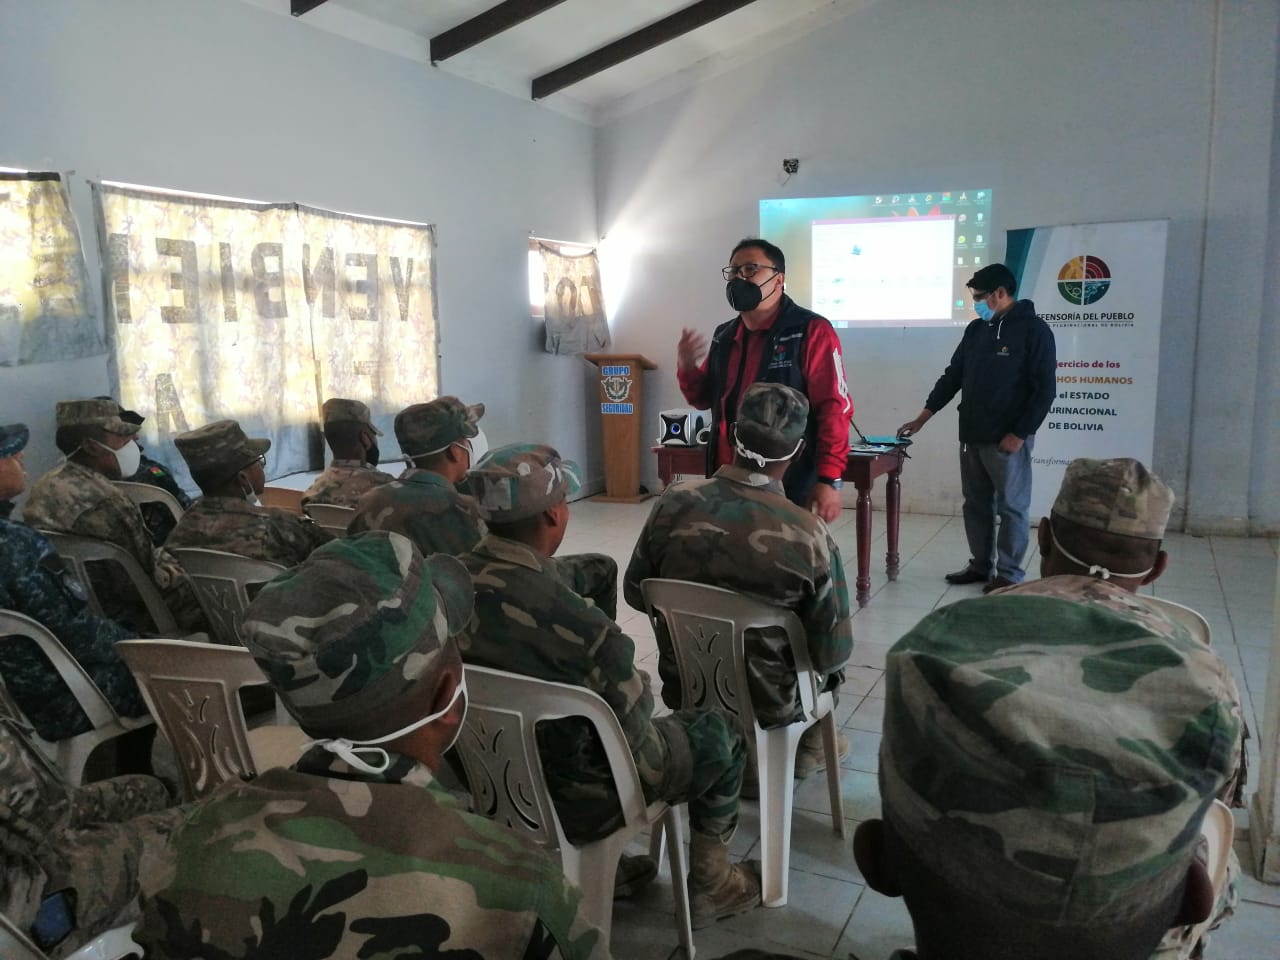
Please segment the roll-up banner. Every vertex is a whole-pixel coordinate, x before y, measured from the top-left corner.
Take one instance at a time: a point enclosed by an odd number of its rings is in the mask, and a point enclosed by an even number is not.
[[[1057,396],[1037,435],[1032,459],[1034,472],[1032,518],[1047,515],[1060,486],[1066,465],[1075,458],[1132,457],[1152,466],[1167,223],[1166,219],[1041,227],[1008,231],[1006,261],[1018,281],[1018,298],[1030,298],[1055,335],[1057,357]]]

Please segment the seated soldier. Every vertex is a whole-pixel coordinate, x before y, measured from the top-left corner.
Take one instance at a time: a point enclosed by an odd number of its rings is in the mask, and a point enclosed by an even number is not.
[[[156,487],[173,496],[183,510],[190,507],[192,500],[178,483],[171,470],[165,465],[147,456],[145,450],[135,437],[140,451],[139,466],[134,475],[123,477],[125,481],[145,484]],[[149,502],[138,505],[154,542],[158,547],[163,544],[176,523],[173,513],[161,503]],[[117,403],[120,418],[125,422],[141,426],[146,418],[136,412],[125,408]],[[115,401],[111,396],[100,396],[95,399]]]
[[[853,645],[850,606],[841,557],[825,523],[817,515],[790,502],[783,491],[782,476],[802,447],[809,403],[802,393],[785,385],[760,382],[750,385],[742,395],[733,437],[736,453],[734,464],[721,466],[712,478],[683,481],[666,490],[647,519],[624,577],[624,595],[631,607],[645,611],[641,585],[647,578],[668,578],[727,588],[796,612],[804,627],[810,662],[827,691],[838,688]],[[784,630],[753,630],[746,636],[749,690],[758,721],[767,728],[787,725],[802,718],[791,650]],[[661,623],[657,635],[663,702],[679,709],[681,686],[670,637]],[[814,724],[802,736],[796,758],[796,775],[802,778],[826,767],[820,728]],[[838,737],[841,757],[848,754],[848,740],[842,732]]]
[[[472,587],[460,562],[442,554],[425,559],[410,541],[396,533],[375,532],[334,541],[264,587],[245,613],[245,642],[290,713],[315,740],[293,767],[270,769],[249,782],[230,781],[195,806],[172,840],[168,872],[144,888],[144,922],[136,937],[154,958],[484,957],[488,960],[541,960],[557,949],[566,960],[608,957],[608,943],[576,914],[579,895],[542,850],[502,825],[464,811],[434,777],[443,756],[459,734],[466,707],[465,679],[455,637],[472,613]]]
[[[265,455],[270,447],[270,439],[249,439],[235,420],[220,420],[175,437],[175,444],[204,495],[185,513],[166,544],[171,549],[191,547],[221,551],[291,567],[301,562],[317,547],[332,539],[330,534],[308,519],[281,510],[261,506],[258,499],[265,486]]]
[[[137,635],[111,621],[93,615],[88,608],[85,590],[47,539],[33,529],[8,519],[14,501],[25,489],[23,454],[29,435],[25,424],[0,425],[0,608],[27,615],[49,629],[88,674],[119,714],[133,718],[148,713],[130,670],[116,652],[115,642]],[[47,741],[61,740],[91,729],[90,720],[46,657],[29,641],[11,636],[0,643],[0,676],[40,736]]]
[[[471,468],[489,448],[478,422],[485,412],[484,404],[464,405],[457,397],[445,396],[428,403],[411,405],[396,416],[394,428],[401,449],[411,465],[398,480],[368,493],[357,503],[357,512],[348,529],[350,533],[376,529],[397,531],[413,540],[426,555],[437,552],[460,555],[472,549],[484,534],[483,526],[473,498],[460,490]],[[558,558],[558,572],[566,585],[599,607],[611,618],[617,617],[617,562],[605,554],[580,554]]]
[[[1109,591],[1122,590],[1135,596],[1139,587],[1152,583],[1167,570],[1168,555],[1160,548],[1174,500],[1173,491],[1136,459],[1122,458],[1103,460],[1079,458],[1069,464],[1049,516],[1042,519],[1038,530],[1042,577],[1063,580],[1073,592],[1105,595]],[[1233,769],[1217,796],[1230,806],[1243,807],[1247,768],[1244,740],[1249,734],[1243,718]],[[1201,956],[1207,937],[1196,940],[1191,926],[1169,930],[1156,957],[1185,958]],[[1233,850],[1228,856],[1228,879],[1215,906],[1215,927],[1234,910],[1240,863]],[[1138,597],[1139,601],[1159,607],[1164,602],[1154,597]],[[1212,639],[1206,634],[1198,638],[1207,645]]]
[[[360,401],[330,397],[322,406],[323,428],[325,439],[334,457],[330,464],[302,495],[301,502],[304,507],[310,503],[354,507],[361,496],[370,490],[393,481],[392,475],[376,470],[380,455],[377,439],[383,433],[373,424],[368,406]]]
[[[1180,625],[1128,593],[1079,577],[1055,577],[940,608],[921,621],[887,654],[885,719],[879,773],[883,819],[863,822],[855,835],[855,856],[869,886],[887,896],[902,896],[911,914],[918,947],[894,956],[924,960],[1146,960],[1170,928],[1199,922],[1210,915],[1214,891],[1197,851],[1203,815],[1231,772],[1240,726],[1234,681],[1223,663]]]
[[[102,932],[138,919],[139,883],[157,868],[168,837],[183,813],[172,804],[163,784],[153,777],[138,775],[123,776],[78,787],[71,786],[30,739],[30,728],[23,723],[2,682],[0,687],[0,911],[53,957],[65,957]]]
[[[754,908],[761,901],[758,863],[731,865],[727,845],[735,830],[747,746],[738,725],[718,710],[683,710],[655,719],[649,676],[634,666],[634,644],[608,615],[565,585],[552,557],[565,535],[570,513],[566,497],[579,489],[576,466],[548,446],[517,444],[495,449],[472,472],[469,479],[490,532],[463,559],[476,584],[475,611],[462,646],[466,663],[584,687],[598,693],[616,713],[636,763],[646,800],[688,801],[691,830],[691,858],[688,882],[694,927]],[[601,744],[579,718],[545,722],[538,731],[545,776],[570,842],[583,843],[602,838],[621,824],[621,811]]]
[[[471,465],[487,450],[478,421],[484,414],[484,404],[465,405],[455,397],[443,396],[431,402],[411,405],[397,414],[394,423],[395,435],[409,467],[393,482],[371,490],[359,499],[349,530],[352,534],[369,530],[390,530],[411,538],[426,556],[437,552],[460,556],[480,539],[480,521],[473,499],[457,489]]]
[[[179,626],[187,633],[204,628],[204,620],[194,593],[176,561],[161,548],[156,548],[139,508],[111,482],[136,474],[142,455],[135,438],[139,425],[122,420],[114,400],[91,399],[59,402],[56,408],[57,430],[54,441],[67,460],[35,481],[23,509],[23,521],[32,527],[110,542],[128,552],[154,580]],[[118,567],[103,563],[91,567],[90,580],[107,616],[138,631],[154,631],[156,627],[129,581]]]

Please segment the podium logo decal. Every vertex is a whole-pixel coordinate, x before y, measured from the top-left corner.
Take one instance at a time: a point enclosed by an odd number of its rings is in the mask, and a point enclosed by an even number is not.
[[[628,399],[633,381],[631,377],[623,376],[603,376],[601,380],[602,389],[607,400],[614,403],[624,402]]]

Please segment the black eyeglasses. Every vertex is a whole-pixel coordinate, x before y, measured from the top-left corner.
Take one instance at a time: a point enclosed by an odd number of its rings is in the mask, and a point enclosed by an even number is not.
[[[771,270],[775,274],[780,272],[775,266],[765,264],[748,263],[736,266],[732,265],[722,268],[722,276],[727,281],[738,277],[751,280],[759,270]]]
[[[265,454],[258,456],[249,462],[242,470],[247,470],[256,465],[261,465],[265,469],[267,462]]]

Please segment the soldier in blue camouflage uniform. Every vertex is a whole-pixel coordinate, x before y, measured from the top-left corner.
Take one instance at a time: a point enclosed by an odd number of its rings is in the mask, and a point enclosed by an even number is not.
[[[0,608],[27,615],[49,629],[89,675],[118,713],[132,718],[148,712],[131,673],[114,648],[116,641],[137,635],[115,623],[92,614],[88,609],[85,590],[47,539],[33,529],[7,519],[15,498],[24,491],[26,476],[21,462],[29,434],[25,424],[0,425]],[[60,740],[91,729],[90,721],[50,663],[29,640],[8,637],[0,645],[0,674],[25,714],[45,741]]]
[[[265,486],[265,455],[271,444],[267,438],[248,438],[235,420],[219,420],[176,437],[174,442],[204,494],[183,516],[166,544],[171,549],[192,547],[215,550],[292,567],[302,561],[317,547],[331,540],[332,536],[309,519],[259,504],[258,498]]]
[[[173,496],[183,511],[191,506],[192,499],[178,483],[171,470],[165,465],[147,456],[143,447],[139,442],[140,457],[138,471],[122,479],[129,482],[145,484],[156,487]],[[149,502],[138,505],[155,545],[161,547],[177,522],[170,510],[161,503]],[[120,420],[142,426],[146,418],[134,411],[125,408],[117,403]],[[95,399],[117,402],[109,396],[100,396]]]
[[[272,769],[249,782],[229,782],[195,807],[172,841],[169,871],[144,887],[144,923],[137,935],[152,958],[287,958],[291,959],[429,957],[541,960],[557,949],[565,960],[603,960],[609,953],[602,935],[577,915],[578,894],[542,850],[503,826],[465,812],[434,778],[442,755],[456,738],[465,712],[465,684],[455,635],[473,610],[471,581],[458,560],[441,554],[425,559],[410,541],[396,533],[372,532],[326,544],[301,565],[267,584],[245,613],[245,641],[289,711],[316,741],[291,769]]]
[[[360,499],[348,532],[376,529],[395,530],[413,539],[426,556],[437,551],[459,556],[473,548],[482,538],[485,529],[466,480],[469,470],[489,449],[479,422],[485,411],[484,403],[465,405],[457,397],[443,396],[429,403],[415,404],[400,412],[394,423],[397,439],[411,465],[396,482],[371,492]],[[617,612],[617,563],[605,554],[580,554],[558,558],[558,571],[565,584],[613,618]]]
[[[884,725],[879,771],[883,819],[864,822],[854,838],[858,864],[872,889],[907,900],[918,946],[894,956],[924,960],[1146,960],[1168,930],[1209,918],[1215,893],[1197,850],[1202,818],[1232,772],[1241,724],[1235,685],[1225,665],[1179,623],[1127,592],[1086,577],[1066,576],[1042,580],[933,611],[890,650],[886,660]]]
[[[341,506],[354,508],[362,495],[373,489],[393,482],[393,476],[376,469],[380,458],[377,437],[384,435],[373,423],[368,406],[360,401],[341,398],[329,398],[322,406],[323,429],[326,441],[334,456],[330,464],[302,495],[301,502],[304,507],[311,503]]]
[[[803,625],[810,664],[826,691],[838,688],[853,645],[850,605],[841,555],[825,523],[817,515],[788,501],[781,478],[802,447],[810,407],[803,393],[781,384],[755,383],[743,391],[733,432],[736,460],[719,468],[713,477],[682,482],[666,490],[647,519],[625,573],[623,587],[627,604],[644,612],[641,583],[650,577],[684,580],[733,590],[796,612]],[[746,637],[748,685],[757,719],[764,728],[785,726],[802,716],[790,644],[784,629],[768,628],[749,631]],[[679,709],[681,689],[676,660],[664,622],[656,623],[663,700]],[[806,776],[826,766],[820,731],[815,725],[802,736],[796,760],[796,776]],[[840,734],[840,755],[848,753],[848,739]]]
[[[70,907],[69,921],[58,931],[48,930],[50,942],[69,928],[67,939],[47,950],[52,957],[64,957],[105,930],[137,920],[139,881],[157,869],[168,836],[182,814],[173,808],[163,784],[152,776],[130,775],[73,788],[32,742],[31,729],[22,720],[4,685],[0,682],[0,911],[25,932],[31,932],[44,900],[62,901]]]
[[[141,455],[136,439],[139,425],[121,419],[118,404],[109,399],[62,401],[56,405],[56,444],[67,460],[36,480],[25,503],[22,516],[29,526],[112,543],[128,553],[155,582],[180,628],[189,633],[205,628],[204,619],[194,593],[176,561],[163,549],[155,546],[140,509],[112,483],[138,471]],[[106,616],[141,632],[157,629],[130,580],[116,564],[91,563],[89,577]]]
[[[567,497],[579,489],[577,466],[546,445],[514,444],[491,451],[468,477],[490,531],[463,560],[476,583],[476,611],[462,642],[465,662],[587,688],[600,695],[615,712],[634,758],[647,800],[688,801],[692,840],[689,890],[695,927],[756,907],[760,899],[758,864],[729,864],[727,844],[735,829],[747,745],[733,720],[716,710],[683,710],[655,719],[649,677],[634,665],[634,644],[607,614],[564,585],[553,556],[565,533],[569,517]],[[621,812],[602,746],[583,720],[550,721],[539,728],[539,743],[547,782],[569,839],[577,844],[601,838],[620,825]]]

